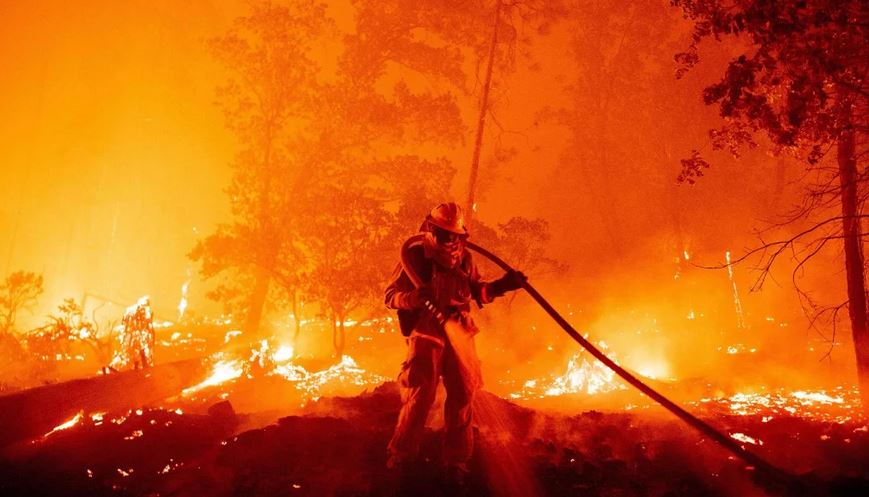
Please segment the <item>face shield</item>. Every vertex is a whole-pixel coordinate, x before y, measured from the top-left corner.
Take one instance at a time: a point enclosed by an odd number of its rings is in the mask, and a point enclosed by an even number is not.
[[[423,227],[423,231],[427,234],[425,241],[426,256],[433,259],[441,265],[447,268],[456,268],[461,262],[465,246],[464,242],[467,239],[467,235],[452,232],[441,228],[428,221]]]

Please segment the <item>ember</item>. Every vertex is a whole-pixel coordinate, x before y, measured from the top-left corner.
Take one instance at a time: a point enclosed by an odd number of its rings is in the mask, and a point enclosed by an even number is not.
[[[296,384],[296,388],[304,393],[305,397],[316,401],[320,396],[322,391],[331,387],[352,385],[362,387],[371,387],[376,386],[384,382],[387,378],[362,370],[351,357],[344,355],[339,363],[321,371],[310,373],[301,367],[290,365],[278,365],[270,374],[278,375]]]
[[[569,359],[565,372],[561,375],[542,379],[534,379],[526,381],[521,390],[510,394],[512,399],[526,399],[548,397],[554,397],[572,394],[583,394],[592,395],[617,390],[623,390],[627,388],[615,375],[613,371],[597,361],[590,361],[581,354],[576,354]],[[601,343],[601,348],[606,349],[606,343]]]
[[[235,379],[241,376],[244,372],[243,364],[241,360],[218,359],[213,368],[212,373],[206,380],[196,385],[186,388],[182,392],[183,395],[188,396],[196,392],[206,388],[216,386]]]
[[[737,393],[727,397],[704,398],[697,402],[690,402],[691,405],[720,412],[728,412],[742,416],[761,416],[767,421],[774,416],[794,416],[826,422],[843,423],[863,420],[864,416],[860,410],[860,395],[857,387],[837,387],[831,391],[820,390],[816,391],[789,391],[782,389],[767,393]]]
[[[45,434],[44,437],[48,437],[51,435],[60,431],[69,429],[78,424],[82,420],[84,413],[80,411],[74,417],[55,427],[50,431]]]

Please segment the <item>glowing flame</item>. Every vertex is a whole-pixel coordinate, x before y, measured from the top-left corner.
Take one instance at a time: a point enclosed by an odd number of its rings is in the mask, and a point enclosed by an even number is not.
[[[379,385],[388,379],[363,369],[349,356],[342,356],[341,361],[324,370],[312,372],[293,362],[295,352],[292,346],[285,344],[276,345],[268,340],[262,340],[252,344],[248,357],[240,356],[231,359],[223,351],[213,356],[214,364],[211,375],[204,381],[181,391],[183,396],[187,397],[206,388],[223,385],[246,374],[249,379],[259,375],[268,376],[277,376],[293,383],[296,389],[301,392],[305,403],[309,399],[318,400],[324,390],[333,391],[349,386],[360,386]],[[225,399],[228,394],[226,390],[220,390],[220,396]]]
[[[109,365],[114,369],[118,370],[129,368],[153,366],[153,350],[155,342],[155,326],[149,297],[147,295],[138,299],[137,304],[127,307],[121,323],[118,328],[118,346]]]
[[[182,391],[182,395],[187,396],[205,388],[215,386],[240,377],[243,373],[243,368],[241,360],[220,360],[215,364],[211,375],[204,381],[194,386],[187,388]]]
[[[755,445],[763,445],[763,441],[759,439],[738,432],[729,435],[734,439],[744,443],[749,443]]]
[[[827,404],[827,405],[834,404],[841,404],[844,402],[844,398],[840,396],[835,396],[837,397],[830,396],[823,392],[814,392],[796,391],[790,395],[798,400],[802,405],[810,405],[814,403]]]
[[[290,360],[294,357],[294,350],[292,346],[285,345],[281,345],[278,349],[272,356],[273,361],[277,363],[281,363],[286,362]]]
[[[58,425],[44,435],[45,438],[57,432],[61,431],[66,430],[76,425],[83,419],[84,415],[83,411],[79,411],[74,417]]]
[[[789,392],[782,390],[766,393],[737,393],[728,397],[705,398],[700,400],[699,404],[704,404],[708,407],[723,409],[732,414],[743,416],[762,416],[762,422],[768,422],[776,416],[792,416],[829,422],[843,423],[861,418],[861,413],[858,407],[860,396],[857,387],[836,387],[835,393],[829,393],[823,390],[813,391],[797,391]]]
[[[665,378],[669,377],[669,368],[667,364],[661,363],[646,363],[636,369],[636,373],[646,378],[655,379]]]
[[[591,362],[577,353],[569,360],[564,374],[549,379],[535,379],[526,381],[521,391],[510,394],[511,398],[522,398],[526,399],[558,396],[583,393],[591,395],[617,390],[622,390],[627,388],[616,379],[614,372],[601,363],[595,360]],[[605,342],[598,343],[603,350],[607,348]]]
[[[555,378],[551,387],[546,390],[545,395],[550,396],[556,396],[571,393],[579,393],[584,392],[590,395],[619,388],[619,384],[613,384],[614,372],[596,361],[592,363],[576,354],[568,363],[567,370],[564,375]]]
[[[181,289],[181,298],[178,307],[179,314],[178,321],[181,321],[184,315],[185,311],[188,306],[188,298],[187,300],[189,286],[191,281],[189,277],[190,270],[188,268],[188,278],[182,286]]]
[[[388,379],[361,369],[352,357],[344,355],[339,363],[324,370],[311,373],[304,368],[293,364],[279,365],[270,373],[284,377],[286,380],[296,382],[296,388],[304,393],[306,397],[316,401],[320,397],[322,388],[332,384],[364,386],[380,384]]]

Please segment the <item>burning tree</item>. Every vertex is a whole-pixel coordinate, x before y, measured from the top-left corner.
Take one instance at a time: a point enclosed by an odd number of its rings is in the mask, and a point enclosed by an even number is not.
[[[725,126],[710,132],[713,148],[728,150],[737,155],[740,146],[756,147],[755,135],[764,133],[776,152],[789,152],[805,162],[813,179],[803,204],[790,216],[789,221],[809,221],[809,226],[790,238],[768,243],[746,255],[762,253],[760,286],[778,256],[792,249],[797,260],[794,279],[808,262],[832,242],[843,241],[848,300],[827,310],[835,316],[839,309],[848,307],[864,410],[869,410],[869,336],[863,246],[862,217],[867,192],[865,160],[866,156],[867,108],[869,104],[869,7],[862,1],[719,2],[702,0],[672,0],[694,24],[693,41],[686,52],[676,55],[680,75],[699,62],[698,43],[708,38],[736,37],[747,44],[729,64],[721,80],[704,90],[704,102],[718,105]],[[690,159],[683,160],[680,180],[693,183],[710,164],[695,150]],[[822,312],[804,291],[800,295],[814,312]],[[825,156],[835,150],[835,165]]]

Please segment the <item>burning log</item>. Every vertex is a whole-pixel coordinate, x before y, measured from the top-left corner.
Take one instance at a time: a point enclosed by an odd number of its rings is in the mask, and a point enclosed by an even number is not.
[[[0,397],[0,448],[19,441],[28,440],[46,433],[81,413],[125,409],[141,406],[176,394],[205,374],[205,368],[201,360],[196,359],[162,365],[146,370],[132,371],[71,381],[32,389]]]

